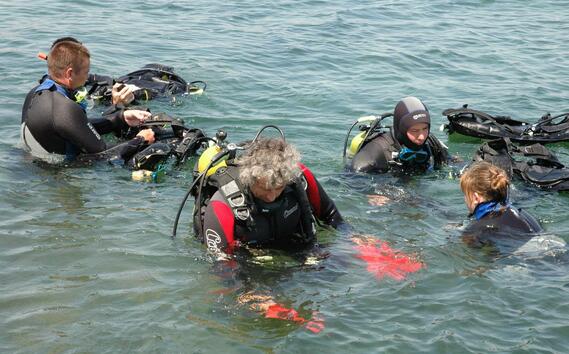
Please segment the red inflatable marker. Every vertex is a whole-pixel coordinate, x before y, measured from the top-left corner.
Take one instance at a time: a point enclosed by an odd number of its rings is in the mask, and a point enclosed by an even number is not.
[[[304,324],[304,327],[314,333],[318,333],[324,329],[324,318],[319,317],[317,313],[313,313],[314,319],[312,320],[308,320],[300,316],[296,310],[287,308],[279,304],[275,304],[268,307],[266,311],[265,316],[267,318],[279,319],[283,320],[290,321],[300,324]]]
[[[376,278],[381,279],[387,276],[395,280],[401,281],[405,279],[408,273],[416,272],[422,268],[423,264],[400,251],[391,249],[387,243],[383,241],[375,240],[358,241],[354,240],[357,244],[354,248],[358,251],[357,257],[363,260],[367,263],[367,271],[374,274]]]

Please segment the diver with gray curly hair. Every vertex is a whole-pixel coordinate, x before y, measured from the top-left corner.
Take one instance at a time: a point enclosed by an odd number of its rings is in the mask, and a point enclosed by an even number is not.
[[[337,228],[344,221],[335,205],[307,167],[300,163],[300,155],[295,147],[280,139],[257,139],[240,157],[226,162],[227,166],[218,170],[208,178],[207,188],[210,187],[211,198],[204,198],[203,204],[196,209],[194,226],[198,235],[207,245],[209,251],[215,253],[232,253],[237,246],[244,244],[256,247],[289,248],[300,248],[314,243],[316,239],[315,218],[327,225]]]
[[[264,139],[252,145],[247,153],[240,157],[236,162],[241,166],[239,177],[242,184],[247,187],[255,189],[261,188],[262,189],[277,191],[291,182],[299,175],[300,171],[298,164],[300,161],[300,155],[295,147],[280,139]],[[270,202],[277,198],[262,197],[259,193],[253,192],[260,199]]]

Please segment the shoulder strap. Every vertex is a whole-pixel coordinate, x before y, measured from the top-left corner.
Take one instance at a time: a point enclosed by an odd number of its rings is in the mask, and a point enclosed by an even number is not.
[[[194,214],[194,228],[198,236],[203,239],[203,208],[207,205],[214,194],[219,191],[227,201],[235,217],[237,222],[245,222],[249,227],[253,221],[251,217],[251,204],[243,187],[238,181],[238,167],[230,160],[226,160],[227,167],[222,167],[218,169],[210,176],[204,175],[205,180],[204,183],[196,186],[192,193],[196,198],[193,214]]]
[[[511,143],[508,139],[497,139],[495,140],[489,141],[482,144],[475,153],[473,159],[475,161],[485,161],[504,169],[510,178],[512,177],[514,170],[514,163],[516,162],[512,154],[513,145]]]
[[[228,164],[230,166],[221,168],[208,178],[207,185],[217,188],[227,201],[236,219],[242,221],[249,221],[251,218],[251,204],[246,191],[239,181],[238,176],[238,167],[234,165]]]
[[[564,113],[554,116],[548,113],[543,115],[538,122],[530,126],[528,130],[528,134],[533,134],[542,132],[542,131],[549,134],[558,132],[565,131],[569,128],[569,113]],[[553,123],[555,120],[560,118],[564,118],[558,123]]]
[[[437,137],[430,133],[427,139],[427,143],[431,150],[433,154],[434,164],[434,168],[438,168],[443,165],[447,164],[449,157],[448,153],[448,149]]]
[[[316,238],[315,219],[313,215],[313,211],[309,201],[307,193],[308,183],[304,176],[302,175],[296,179],[293,185],[293,188],[296,194],[300,206],[301,216],[300,214],[301,219],[302,235],[307,242],[313,242]]]

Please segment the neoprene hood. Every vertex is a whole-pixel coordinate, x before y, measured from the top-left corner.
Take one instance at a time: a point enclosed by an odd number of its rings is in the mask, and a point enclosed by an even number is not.
[[[409,96],[398,102],[394,109],[393,124],[393,131],[395,136],[399,143],[404,145],[409,148],[414,150],[418,150],[422,147],[411,142],[406,135],[407,130],[417,123],[427,123],[430,131],[430,115],[428,109],[421,100],[415,97]]]

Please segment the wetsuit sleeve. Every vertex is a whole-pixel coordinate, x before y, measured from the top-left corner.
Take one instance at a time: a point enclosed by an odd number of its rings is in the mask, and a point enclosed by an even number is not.
[[[209,251],[215,254],[223,253],[232,254],[235,246],[235,237],[234,233],[235,219],[232,210],[223,197],[220,192],[216,192],[211,199],[205,210],[203,227],[204,233],[203,238]]]
[[[128,141],[114,146],[110,149],[102,153],[108,155],[103,157],[109,158],[115,156],[119,156],[122,160],[126,161],[131,159],[137,152],[141,151],[146,143],[143,137],[137,135],[136,137]],[[109,152],[114,152],[110,155]]]
[[[315,217],[327,225],[337,228],[344,223],[344,221],[340,213],[331,199],[324,190],[323,188],[308,168],[302,164],[299,164],[302,172],[307,182],[307,193],[309,201],[314,213]]]
[[[37,87],[37,86],[30,90],[25,99],[23,106],[22,112],[22,116],[21,123],[24,123],[26,120],[27,122],[27,115],[30,104],[31,101],[35,94],[35,90]]]
[[[111,133],[120,138],[128,138],[134,136],[140,131],[141,127],[131,127],[124,121],[124,112],[127,110],[140,110],[150,112],[150,111],[147,107],[139,106],[130,106],[127,108],[123,104],[112,105],[104,111],[101,118],[89,119],[99,134],[106,134]]]
[[[123,116],[125,109],[122,105],[111,105],[103,114],[102,118],[92,118],[89,120],[95,128],[99,134],[103,134],[113,133],[117,136],[122,137],[129,127],[124,120]]]
[[[144,137],[137,137],[127,142],[115,146],[109,149],[101,138],[100,134],[89,121],[84,111],[76,104],[69,105],[65,97],[58,95],[53,98],[64,101],[59,104],[54,104],[54,107],[64,107],[65,109],[54,110],[54,128],[62,138],[76,147],[84,154],[87,154],[83,157],[87,159],[91,157],[98,159],[113,156],[119,156],[124,160],[128,160],[132,155],[138,151],[141,146],[145,144]]]
[[[351,170],[358,172],[368,172],[385,173],[390,169],[388,157],[387,157],[390,152],[386,147],[386,142],[384,136],[378,136],[362,147],[356,154],[352,160],[351,165]]]

